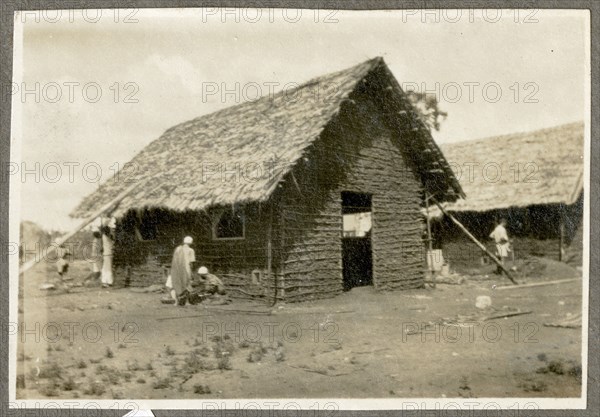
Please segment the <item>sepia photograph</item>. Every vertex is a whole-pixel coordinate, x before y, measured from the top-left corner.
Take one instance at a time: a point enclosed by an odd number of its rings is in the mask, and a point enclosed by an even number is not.
[[[10,161],[3,171],[3,185],[10,186],[9,243],[5,249],[10,265],[10,407],[17,410],[53,404],[80,409],[114,408],[128,412],[165,409],[312,410],[332,415],[340,410],[499,410],[580,409],[586,407],[589,279],[590,105],[590,10],[516,9],[445,9],[357,10],[250,7],[93,9],[67,8],[14,12],[13,82],[3,93],[12,104]]]

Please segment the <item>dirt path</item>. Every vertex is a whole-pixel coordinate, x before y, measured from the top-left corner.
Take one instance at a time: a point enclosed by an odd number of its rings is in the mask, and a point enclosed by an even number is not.
[[[572,397],[580,394],[581,329],[551,328],[542,325],[581,311],[581,282],[499,291],[492,289],[493,281],[439,286],[431,289],[377,293],[371,287],[357,288],[334,299],[277,306],[272,310],[262,303],[237,303],[223,307],[198,305],[181,308],[160,303],[161,294],[133,292],[127,289],[78,288],[71,294],[45,295],[38,291],[33,274],[26,286],[21,329],[34,330],[30,334],[20,333],[24,342],[20,349],[18,398],[156,398],[409,397]],[[489,295],[494,309],[478,316],[519,309],[530,314],[460,325],[431,325],[420,333],[416,330],[431,322],[476,314],[475,299],[479,295]],[[241,309],[247,312],[221,311],[220,309]]]

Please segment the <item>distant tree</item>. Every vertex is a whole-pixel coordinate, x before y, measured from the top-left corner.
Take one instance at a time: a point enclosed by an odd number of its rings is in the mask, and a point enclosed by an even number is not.
[[[435,95],[413,91],[407,91],[406,93],[409,100],[416,110],[418,115],[421,120],[430,131],[432,130],[439,131],[441,122],[445,120],[448,114],[439,108],[439,104]]]

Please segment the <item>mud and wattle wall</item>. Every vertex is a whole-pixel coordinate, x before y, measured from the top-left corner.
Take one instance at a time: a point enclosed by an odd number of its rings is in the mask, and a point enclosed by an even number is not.
[[[422,198],[421,182],[417,179],[398,144],[402,139],[387,126],[376,103],[365,93],[357,92],[344,104],[337,118],[329,124],[319,139],[287,178],[281,199],[283,257],[281,266],[282,280],[286,300],[297,301],[335,296],[343,291],[342,262],[342,191],[370,194],[372,201],[372,229],[373,283],[376,289],[417,288],[424,284],[423,230],[424,224],[420,209]]]

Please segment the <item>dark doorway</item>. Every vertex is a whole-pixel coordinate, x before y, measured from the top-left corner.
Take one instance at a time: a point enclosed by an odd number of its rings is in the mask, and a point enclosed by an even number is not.
[[[342,212],[343,218],[342,247],[343,275],[344,289],[349,290],[355,287],[360,286],[372,285],[372,246],[371,242],[372,228],[372,208],[371,195],[362,193],[348,192],[342,192]]]

